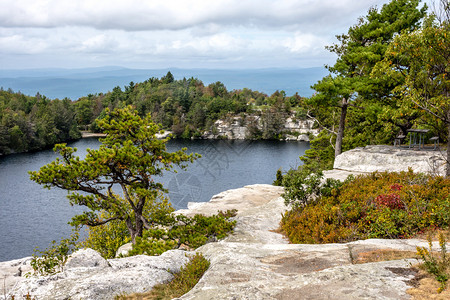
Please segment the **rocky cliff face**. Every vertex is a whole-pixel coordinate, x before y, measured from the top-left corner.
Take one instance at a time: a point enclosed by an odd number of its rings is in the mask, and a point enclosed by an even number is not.
[[[222,138],[243,140],[244,139],[252,138],[252,131],[256,130],[260,131],[264,131],[264,124],[261,116],[255,115],[245,115],[243,116],[238,116],[217,120],[214,124],[214,130],[204,134],[203,138],[213,139]],[[305,120],[296,120],[293,115],[284,120],[278,129],[287,141],[288,140],[309,141],[309,133],[315,136],[319,134],[319,130],[314,128],[314,121],[309,119]]]

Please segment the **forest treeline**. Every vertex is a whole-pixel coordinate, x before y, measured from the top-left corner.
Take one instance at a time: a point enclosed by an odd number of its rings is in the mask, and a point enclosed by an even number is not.
[[[74,104],[70,99],[58,100],[59,99],[51,100],[39,94],[35,96],[27,96],[20,93],[15,93],[11,90],[7,91],[0,89],[0,155],[19,152],[35,151],[50,147],[57,143],[70,141],[81,137],[76,120],[76,113]]]
[[[151,78],[141,83],[130,82],[123,90],[117,86],[112,91],[105,94],[91,95],[81,98],[75,103],[77,114],[77,121],[80,126],[94,131],[98,130],[96,126],[95,119],[104,117],[104,108],[112,109],[133,105],[141,117],[150,113],[155,123],[161,124],[164,129],[172,131],[174,136],[181,138],[201,137],[205,131],[214,130],[214,124],[216,120],[232,116],[248,114],[256,114],[262,116],[269,123],[276,123],[271,120],[276,118],[280,120],[284,117],[284,113],[290,113],[292,108],[301,106],[303,98],[296,94],[289,97],[282,91],[278,91],[269,96],[263,93],[246,89],[228,91],[225,85],[219,81],[205,86],[203,82],[195,78],[175,80],[170,71],[161,78]],[[262,138],[269,139],[276,138],[279,131],[275,130],[269,134],[267,129],[267,133],[254,131],[252,138]]]
[[[263,124],[263,130],[254,125],[251,129],[251,138],[279,139],[284,119],[294,111],[300,118],[305,116],[301,109],[304,98],[297,95],[287,96],[284,91],[277,91],[270,95],[248,89],[228,91],[224,84],[219,81],[208,85],[195,78],[176,80],[169,71],[166,76],[159,78],[152,77],[141,83],[131,82],[123,88],[116,86],[109,93],[90,94],[73,102],[69,99],[59,100],[51,100],[42,95],[26,96],[19,92],[0,90],[0,154],[40,150],[58,143],[80,138],[83,130],[98,132],[96,120],[104,117],[106,108],[111,110],[133,105],[141,116],[151,114],[153,120],[167,130],[171,130],[176,138],[199,138],[207,131],[214,132],[214,122],[219,119],[250,114],[260,116]]]

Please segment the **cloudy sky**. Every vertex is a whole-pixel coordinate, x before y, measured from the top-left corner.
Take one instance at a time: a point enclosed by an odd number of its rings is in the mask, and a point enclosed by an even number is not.
[[[335,35],[347,32],[348,28],[356,23],[359,16],[364,16],[371,6],[381,7],[388,0],[185,0],[0,0],[0,69],[42,68],[53,67],[72,68],[106,66],[120,66],[134,68],[254,68],[287,67],[297,68],[318,66],[333,63],[336,57],[323,48],[335,42]]]

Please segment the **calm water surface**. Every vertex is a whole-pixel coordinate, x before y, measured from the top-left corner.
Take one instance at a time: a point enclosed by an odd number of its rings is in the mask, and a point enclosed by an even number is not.
[[[166,173],[160,180],[170,190],[169,197],[175,209],[186,208],[188,202],[207,202],[212,196],[225,190],[257,183],[272,183],[277,169],[286,170],[301,164],[299,158],[309,147],[309,143],[293,142],[257,141],[170,140],[167,150],[174,151],[186,146],[189,152],[200,153],[202,157],[189,166],[187,170],[176,173]],[[42,166],[54,160],[57,156],[51,149],[35,153],[11,155],[6,157],[0,157],[0,262],[32,255],[34,247],[45,249],[52,240],[58,240],[71,234],[71,228],[67,223],[74,215],[81,212],[80,207],[71,207],[66,198],[67,192],[56,188],[48,190],[30,180],[27,171],[37,170]],[[84,157],[87,148],[97,148],[100,144],[97,139],[83,139],[69,145],[78,149],[77,156]]]

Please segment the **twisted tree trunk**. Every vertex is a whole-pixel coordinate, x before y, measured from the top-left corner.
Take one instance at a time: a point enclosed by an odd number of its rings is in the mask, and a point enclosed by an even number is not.
[[[447,112],[447,127],[448,131],[447,144],[447,149],[446,166],[446,177],[450,177],[450,108]]]
[[[335,157],[342,153],[342,142],[344,133],[345,125],[345,121],[349,103],[348,104],[348,99],[344,98],[342,100],[341,113],[339,125],[339,127],[336,139],[335,150]]]

